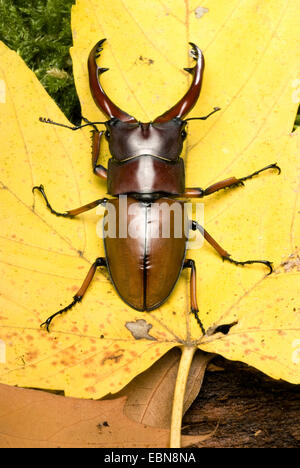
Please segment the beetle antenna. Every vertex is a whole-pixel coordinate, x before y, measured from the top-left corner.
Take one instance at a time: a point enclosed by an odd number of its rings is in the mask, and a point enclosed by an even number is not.
[[[214,107],[213,111],[211,111],[208,115],[201,117],[196,117],[184,119],[185,121],[194,120],[205,120],[213,114],[218,111],[222,109],[219,107]]]
[[[77,130],[90,125],[93,126],[96,131],[98,131],[96,124],[104,124],[108,121],[102,122],[91,122],[86,120],[88,119],[83,118],[84,121],[89,122],[82,125],[74,126],[70,126],[60,123],[55,122],[48,118],[40,117],[39,120],[41,122],[63,127],[73,130]]]

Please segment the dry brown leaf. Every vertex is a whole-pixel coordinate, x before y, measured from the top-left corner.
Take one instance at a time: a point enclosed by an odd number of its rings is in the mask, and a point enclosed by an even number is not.
[[[163,428],[170,428],[173,396],[180,358],[181,354],[178,348],[174,348],[147,370],[138,376],[120,392],[115,397],[127,396],[127,400],[125,404],[124,411],[127,416],[136,421],[151,426]],[[186,390],[184,398],[183,415],[188,409],[200,391],[205,371],[207,365],[214,355],[203,352],[199,350],[195,355],[191,367],[186,386]]]
[[[170,430],[150,427],[145,424],[140,424],[129,419],[123,412],[126,397],[110,400],[96,401],[71,398],[36,390],[16,388],[1,384],[0,389],[0,448],[132,448],[136,447],[153,448],[163,448],[169,446]],[[183,436],[182,441],[184,447],[202,441],[204,436]]]

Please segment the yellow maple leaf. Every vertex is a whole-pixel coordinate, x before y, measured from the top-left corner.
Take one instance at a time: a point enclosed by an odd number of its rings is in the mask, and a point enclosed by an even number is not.
[[[181,68],[190,64],[188,41],[196,43],[204,52],[206,65],[201,97],[189,117],[205,115],[215,106],[221,107],[222,111],[206,121],[189,123],[189,135],[184,152],[187,186],[204,187],[231,176],[241,177],[276,161],[283,171],[280,177],[270,171],[248,181],[245,187],[215,194],[205,199],[205,228],[236,260],[268,259],[274,262],[274,273],[268,277],[262,265],[237,266],[222,262],[209,245],[189,252],[187,257],[196,259],[200,315],[208,334],[202,336],[194,317],[190,315],[188,274],[184,271],[167,303],[151,313],[142,313],[129,308],[117,295],[104,271],[97,274],[83,302],[55,321],[50,335],[38,326],[50,315],[68,304],[82,282],[90,265],[105,252],[95,229],[101,219],[99,213],[91,212],[73,220],[57,218],[47,211],[40,198],[31,193],[32,186],[43,183],[53,206],[60,211],[74,208],[106,195],[106,185],[92,174],[89,130],[75,131],[41,124],[38,117],[45,116],[63,124],[68,122],[18,55],[1,44],[0,57],[2,164],[0,185],[1,207],[1,257],[0,336],[1,341],[0,382],[16,385],[64,390],[66,395],[97,399],[110,392],[115,393],[172,347],[179,346],[187,351],[186,358],[188,363],[196,347],[247,363],[274,377],[296,383],[300,382],[299,289],[299,141],[299,131],[291,132],[299,101],[300,50],[298,46],[299,2],[250,0],[242,5],[224,1],[212,0],[206,8],[194,1],[138,2],[79,0],[72,12],[74,74],[84,116],[91,120],[103,120],[89,92],[86,63],[89,52],[98,39],[109,38],[100,62],[111,70],[103,76],[104,87],[121,108],[143,121],[151,120],[175,103],[186,91],[189,79]],[[136,339],[132,327],[141,327],[143,339]],[[227,333],[218,326],[235,323]],[[105,146],[102,163],[108,155]]]

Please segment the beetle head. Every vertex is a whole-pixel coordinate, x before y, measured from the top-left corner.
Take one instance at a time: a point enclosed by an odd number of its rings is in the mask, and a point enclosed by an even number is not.
[[[196,61],[196,65],[192,68],[184,69],[193,75],[193,79],[189,89],[180,101],[167,111],[156,118],[153,122],[145,123],[138,122],[134,117],[128,114],[115,105],[106,94],[103,89],[100,82],[100,76],[108,69],[99,67],[96,61],[100,54],[105,39],[101,39],[94,47],[90,53],[88,60],[88,64],[90,87],[96,105],[111,119],[106,122],[106,135],[112,156],[119,161],[123,161],[136,156],[148,154],[172,161],[177,160],[182,150],[183,141],[186,136],[185,127],[187,122],[182,119],[193,107],[198,99],[201,87],[204,65],[204,61],[202,53],[198,47],[192,43],[192,56]]]

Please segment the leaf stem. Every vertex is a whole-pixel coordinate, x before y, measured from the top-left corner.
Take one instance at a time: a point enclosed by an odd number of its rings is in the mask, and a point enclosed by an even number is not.
[[[177,376],[175,386],[172,411],[171,423],[170,438],[170,448],[181,448],[181,428],[183,412],[183,405],[186,385],[190,369],[194,354],[198,347],[188,347],[186,346],[181,349],[182,353],[181,357]]]

